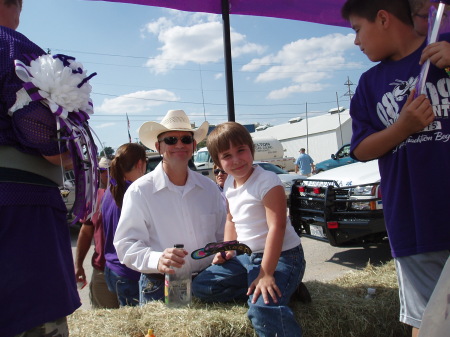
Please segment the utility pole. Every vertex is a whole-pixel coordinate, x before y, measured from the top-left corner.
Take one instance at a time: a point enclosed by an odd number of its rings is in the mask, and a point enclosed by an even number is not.
[[[339,105],[339,101],[338,94],[336,91],[336,97],[337,107],[338,113],[337,111],[339,122],[339,126],[341,138],[341,144],[340,146],[344,145],[343,144],[343,143],[342,126],[340,116],[341,110]]]
[[[309,153],[309,134],[308,117],[308,104],[306,101],[305,106],[306,122],[306,139],[307,143],[306,148],[307,153]]]
[[[352,98],[352,97],[354,94],[355,93],[351,90],[351,86],[355,85],[349,80],[349,77],[347,77],[347,81],[344,83],[348,88],[347,92],[343,95],[345,96],[349,96],[350,102]]]

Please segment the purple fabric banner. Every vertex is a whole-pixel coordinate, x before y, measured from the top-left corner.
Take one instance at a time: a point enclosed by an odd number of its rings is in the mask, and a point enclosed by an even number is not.
[[[230,14],[261,16],[280,18],[311,22],[330,25],[350,27],[349,23],[343,19],[340,14],[340,9],[346,0],[229,0],[230,8]],[[221,0],[90,0],[93,1],[102,1],[126,3],[169,8],[192,12],[201,12],[221,14]]]

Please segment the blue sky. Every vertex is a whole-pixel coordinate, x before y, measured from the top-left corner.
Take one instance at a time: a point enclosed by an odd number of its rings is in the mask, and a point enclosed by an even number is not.
[[[82,63],[89,74],[95,72],[99,74],[90,81],[95,112],[90,121],[91,126],[100,139],[96,144],[115,148],[128,141],[126,118],[126,112],[130,120],[130,130],[133,141],[138,138],[137,130],[145,121],[160,121],[169,109],[183,109],[198,126],[206,119],[212,125],[228,120],[221,17],[217,15],[185,12],[154,7],[99,1],[75,0],[25,0],[18,30],[46,50],[73,56]],[[349,79],[354,85],[349,88],[354,91],[361,74],[373,65],[353,43],[354,35],[352,29],[281,19],[234,15],[230,16],[233,66],[235,109],[236,121],[241,123],[282,124],[295,117],[324,113],[337,105],[349,107],[348,87],[343,84]]]

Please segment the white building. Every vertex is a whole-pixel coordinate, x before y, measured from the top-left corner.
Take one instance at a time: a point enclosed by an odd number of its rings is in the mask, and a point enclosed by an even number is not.
[[[338,114],[337,109],[332,109],[329,113],[315,117],[306,119],[294,118],[287,123],[266,128],[264,130],[253,132],[252,136],[256,138],[261,137],[272,137],[280,140],[285,151],[284,156],[298,158],[300,148],[305,148],[307,153],[311,156],[316,163],[330,158],[330,155],[335,152],[344,144],[350,143],[352,134],[351,121],[349,110],[342,109]]]

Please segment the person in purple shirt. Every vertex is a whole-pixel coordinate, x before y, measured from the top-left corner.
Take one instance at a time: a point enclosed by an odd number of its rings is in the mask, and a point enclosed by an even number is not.
[[[104,157],[99,160],[100,184],[97,193],[97,204],[96,211],[90,220],[84,220],[81,227],[78,235],[77,246],[75,257],[75,270],[77,283],[87,284],[87,277],[83,265],[84,261],[89,250],[91,248],[92,240],[94,240],[94,252],[91,259],[92,271],[92,275],[89,284],[89,295],[92,308],[118,308],[119,304],[116,293],[109,290],[104,275],[105,264],[104,249],[104,237],[102,220],[102,216],[100,208],[104,193],[108,185],[109,175],[109,168],[111,160]]]
[[[343,17],[349,20],[356,33],[355,42],[371,61],[380,62],[362,75],[350,106],[353,132],[351,143],[351,157],[364,162],[377,158],[380,171],[384,214],[392,255],[395,261],[399,286],[400,308],[400,321],[412,327],[412,336],[418,336],[424,310],[435,287],[450,253],[450,223],[448,210],[450,206],[450,180],[447,176],[450,171],[450,133],[448,75],[443,67],[450,66],[450,57],[444,48],[449,40],[448,33],[439,37],[445,40],[426,46],[425,36],[419,36],[414,29],[408,0],[348,0],[342,10]],[[421,69],[420,64],[428,58],[431,63],[426,81],[425,94],[416,95],[416,87]]]
[[[105,278],[109,290],[117,294],[120,306],[134,306],[139,304],[139,285],[140,273],[127,267],[119,261],[116,250],[113,244],[115,234],[120,217],[123,199],[125,192],[132,182],[144,175],[146,171],[146,156],[144,147],[136,143],[128,143],[119,147],[114,158],[111,163],[110,170],[110,189],[105,192],[102,206],[103,226],[105,238],[105,246],[104,253],[106,262],[105,271]]]
[[[66,222],[67,210],[57,186],[62,185],[63,166],[67,168],[71,166],[70,156],[65,145],[57,141],[58,137],[55,117],[47,106],[38,101],[33,101],[10,114],[9,111],[16,101],[16,93],[23,88],[23,81],[16,75],[14,61],[19,60],[29,66],[30,60],[46,54],[43,50],[23,35],[15,31],[18,27],[22,4],[22,0],[0,0],[0,179],[0,264],[2,268],[2,275],[0,279],[0,297],[3,304],[0,310],[0,336],[9,337],[18,335],[55,336],[68,336],[68,327],[66,317],[72,313],[81,305],[76,286],[71,247],[69,228]]]

